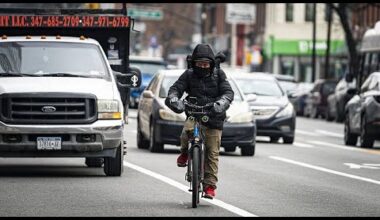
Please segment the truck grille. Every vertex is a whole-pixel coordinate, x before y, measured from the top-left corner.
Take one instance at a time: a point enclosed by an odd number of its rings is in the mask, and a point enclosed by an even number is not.
[[[1,112],[1,120],[7,123],[14,124],[86,124],[94,122],[97,118],[96,97],[89,94],[78,94],[56,93],[46,93],[26,94],[19,93],[15,94],[4,94],[0,96]]]

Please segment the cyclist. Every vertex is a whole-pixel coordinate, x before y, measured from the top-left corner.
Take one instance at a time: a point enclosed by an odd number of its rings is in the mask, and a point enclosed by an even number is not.
[[[203,124],[203,128],[205,139],[205,162],[203,187],[206,198],[212,199],[215,195],[215,190],[217,187],[218,160],[223,124],[226,117],[226,112],[234,98],[234,93],[229,83],[223,70],[216,68],[216,63],[214,54],[211,48],[208,44],[198,44],[194,49],[191,57],[190,66],[169,89],[165,104],[176,113],[182,113],[184,110],[184,103],[180,99],[185,91],[188,95],[185,99],[191,103],[190,97],[196,97],[197,103],[192,104],[204,105],[213,101],[214,104],[210,111],[209,121]],[[181,153],[177,159],[177,165],[180,167],[186,167],[188,158],[188,139],[192,132],[194,122],[187,117],[181,136]]]

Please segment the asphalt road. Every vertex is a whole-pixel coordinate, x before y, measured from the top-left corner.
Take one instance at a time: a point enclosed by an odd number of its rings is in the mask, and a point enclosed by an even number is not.
[[[82,158],[0,158],[0,216],[200,216],[254,216],[265,217],[274,216],[279,217],[292,216],[380,216],[380,143],[376,141],[374,149],[362,149],[358,147],[348,147],[343,145],[343,124],[314,119],[297,118],[295,143],[289,146],[281,143],[269,143],[269,138],[258,137],[255,157],[241,157],[239,148],[233,153],[221,153],[219,164],[219,181],[215,200],[202,199],[198,209],[191,208],[191,194],[187,191],[189,184],[185,180],[185,168],[176,167],[176,160],[180,149],[176,146],[165,145],[165,153],[154,153],[136,148],[136,110],[130,110],[130,119],[125,128],[128,149],[125,158],[125,169],[122,177],[106,177],[102,168],[87,168]]]

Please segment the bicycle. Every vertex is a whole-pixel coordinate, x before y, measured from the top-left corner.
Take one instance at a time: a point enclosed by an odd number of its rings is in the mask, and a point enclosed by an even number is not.
[[[188,142],[189,150],[189,155],[187,163],[187,172],[184,179],[190,183],[190,187],[189,191],[192,192],[192,207],[196,208],[199,203],[199,195],[201,192],[203,198],[204,196],[203,187],[202,183],[204,179],[204,149],[204,134],[201,125],[202,123],[206,123],[209,119],[210,109],[213,105],[213,103],[209,103],[203,106],[200,106],[190,103],[186,100],[184,100],[185,110],[188,114],[190,120],[194,120],[194,124],[193,135],[189,138]]]

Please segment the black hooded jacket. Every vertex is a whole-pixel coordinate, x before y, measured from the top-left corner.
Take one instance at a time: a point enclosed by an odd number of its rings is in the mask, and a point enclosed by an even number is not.
[[[173,97],[181,98],[185,91],[188,95],[187,97],[197,97],[197,105],[204,105],[208,103],[217,101],[223,97],[232,102],[234,97],[234,93],[223,70],[215,68],[215,59],[214,54],[210,46],[206,44],[199,44],[194,50],[192,56],[193,61],[200,58],[207,58],[212,60],[211,69],[211,73],[207,76],[201,76],[195,73],[192,68],[186,70],[170,88],[168,92],[168,95],[165,101],[166,105],[169,106],[169,100]],[[210,128],[223,130],[223,123],[226,116],[226,112],[216,115],[210,117],[209,121],[205,125]]]

